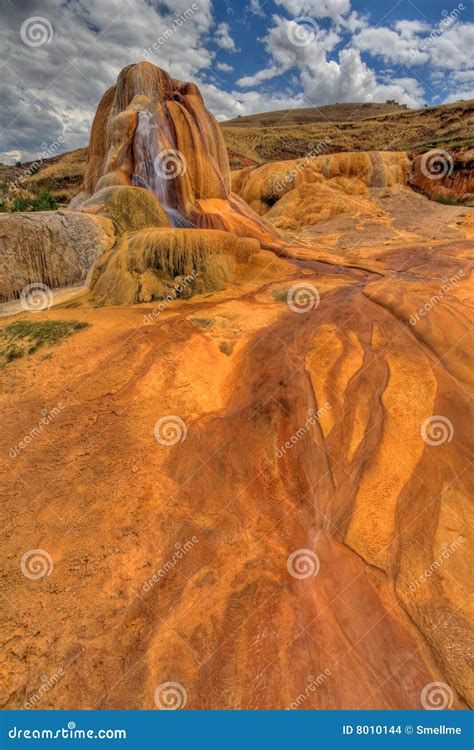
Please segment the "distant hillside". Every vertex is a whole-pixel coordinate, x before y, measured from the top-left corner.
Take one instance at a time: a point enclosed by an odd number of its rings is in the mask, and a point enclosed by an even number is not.
[[[328,105],[316,108],[291,109],[240,117],[221,123],[232,169],[238,169],[258,163],[302,157],[309,154],[321,154],[345,151],[396,150],[422,153],[435,147],[461,152],[474,146],[474,99],[465,102],[413,110],[394,104],[358,103]],[[64,205],[80,190],[87,157],[87,149],[83,148],[45,160],[36,173],[22,185],[33,192],[47,191]],[[32,163],[16,167],[0,166],[0,187],[5,191]]]
[[[0,165],[0,192],[8,192],[8,186],[12,183],[36,194],[45,191],[54,196],[59,203],[67,204],[73,196],[80,191],[87,160],[87,148],[82,148],[74,151],[56,155],[39,163],[39,161],[25,162],[19,167]],[[28,171],[35,169],[39,165],[35,173],[28,177]],[[23,182],[19,182],[20,177],[27,177]]]
[[[290,125],[311,124],[317,122],[348,122],[393,113],[399,113],[406,108],[398,104],[368,103],[349,103],[345,104],[332,104],[319,107],[288,109],[274,111],[245,116],[240,116],[221,123],[225,126],[265,126],[286,124]]]
[[[396,105],[374,104],[337,104],[316,108],[285,110],[237,118],[221,124],[229,151],[240,154],[259,163],[301,157],[316,149],[318,153],[332,153],[344,151],[383,150],[411,151],[421,153],[435,147],[450,149],[461,149],[474,146],[474,99],[465,102],[413,110]]]

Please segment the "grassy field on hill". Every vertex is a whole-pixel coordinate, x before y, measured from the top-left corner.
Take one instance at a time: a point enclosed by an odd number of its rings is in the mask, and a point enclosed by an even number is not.
[[[412,151],[420,153],[433,148],[458,149],[468,148],[474,146],[474,99],[464,102],[417,110],[412,110],[396,105],[372,104],[342,104],[310,109],[285,110],[239,118],[221,124],[229,151],[239,153],[259,163],[303,156],[317,147],[320,153],[331,153],[343,151],[386,150]]]

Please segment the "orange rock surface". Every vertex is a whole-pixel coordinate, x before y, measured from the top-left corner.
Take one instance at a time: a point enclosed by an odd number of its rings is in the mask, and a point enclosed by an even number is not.
[[[6,574],[1,580],[3,654],[1,704],[5,708],[160,709],[160,690],[171,681],[188,709],[417,709],[441,699],[445,707],[466,708],[474,704],[469,658],[471,625],[469,553],[472,513],[469,497],[473,341],[470,329],[474,220],[471,208],[436,204],[408,188],[406,154],[345,154],[242,170],[230,180],[221,141],[194,85],[178,83],[148,64],[127,68],[100,104],[93,127],[84,195],[78,210],[113,222],[118,240],[97,262],[89,277],[92,288],[59,295],[51,308],[33,315],[9,307],[10,322],[83,321],[90,325],[52,347],[45,345],[4,365],[1,481],[6,491],[1,529]],[[151,112],[175,134],[168,145],[184,154],[188,168],[166,185],[133,184],[134,175],[153,177],[142,136],[135,140],[141,112]]]

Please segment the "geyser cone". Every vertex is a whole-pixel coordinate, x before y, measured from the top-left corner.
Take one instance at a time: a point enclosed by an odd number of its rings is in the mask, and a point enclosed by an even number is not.
[[[136,237],[130,242],[130,234],[148,228],[170,226],[181,231],[174,237],[166,235],[174,249],[173,258],[189,251],[198,242],[200,246],[208,244],[212,253],[237,252],[237,238],[253,238],[249,246],[254,253],[261,246],[278,246],[277,233],[238,197],[232,194],[228,156],[219,124],[205,106],[197,86],[170,78],[166,72],[147,62],[126,67],[120,74],[116,86],[108,90],[99,104],[92,128],[84,187],[86,195],[81,211],[113,217],[119,235],[127,233],[108,257],[103,259],[92,279],[92,288],[107,300],[125,304],[143,299],[143,283],[152,291],[145,296],[152,299],[163,287],[163,264],[157,262],[165,250],[162,233]],[[216,242],[217,233],[228,232],[235,242]],[[170,281],[181,271],[171,263],[166,265]],[[183,232],[199,232],[199,238],[189,241]],[[141,215],[139,224],[134,218],[133,205]],[[146,254],[139,250],[142,239],[146,246]],[[157,242],[156,252],[150,251],[150,243]],[[160,284],[155,283],[153,275],[160,275]],[[143,201],[147,210],[138,209]],[[182,246],[176,253],[176,242]],[[118,290],[111,296],[110,288]]]
[[[177,211],[183,217],[196,210],[196,202],[201,199],[229,199],[231,191],[230,174],[226,149],[218,124],[205,107],[197,86],[172,79],[164,71],[149,63],[145,62],[126,67],[120,74],[116,86],[107,91],[99,105],[92,129],[89,151],[89,159],[84,182],[85,189],[92,193],[106,181],[110,186],[111,180],[144,187],[152,192],[171,214],[172,224]]]
[[[197,86],[170,78],[166,72],[146,61],[125,68],[120,74],[116,85],[107,91],[99,104],[92,128],[84,186],[86,199],[82,201],[81,211],[109,216],[114,220],[118,234],[136,232],[146,228],[170,226],[181,231],[199,232],[199,243],[207,243],[215,254],[225,244],[227,255],[230,247],[238,248],[238,243],[217,243],[213,232],[226,232],[238,238],[252,238],[251,248],[258,250],[259,245],[278,247],[277,232],[231,192],[230,170],[225,144],[218,123],[205,106]],[[164,274],[155,261],[163,254],[162,234],[151,235],[159,245],[156,253],[150,252],[150,235],[146,239],[147,251],[144,256],[149,268],[135,262],[141,238],[135,238],[132,251],[128,236],[119,241],[109,257],[102,260],[97,274],[92,274],[92,288],[110,289],[114,284],[119,292],[113,296],[115,303],[137,301],[143,298],[141,291],[145,273],[148,287],[154,290],[163,288],[163,284],[150,283],[150,274]],[[181,232],[174,238],[186,253],[193,245]],[[181,271],[167,264],[170,281]],[[118,283],[119,274],[126,276],[126,284]],[[121,300],[120,290],[127,286],[127,292]],[[134,214],[139,211],[140,222],[135,221]],[[111,300],[109,290],[103,298]]]

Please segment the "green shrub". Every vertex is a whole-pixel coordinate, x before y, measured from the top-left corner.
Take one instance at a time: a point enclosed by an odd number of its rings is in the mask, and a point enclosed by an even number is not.
[[[440,195],[436,197],[436,201],[439,203],[447,205],[461,205],[455,197],[453,197],[445,195]]]
[[[88,327],[88,323],[80,321],[58,320],[35,321],[25,320],[19,320],[0,328],[0,368],[12,361],[27,355],[32,355],[41,347],[48,346],[52,347],[57,345],[70,335]]]
[[[17,198],[13,201],[12,210],[13,212],[34,211],[42,211],[55,210],[58,208],[58,204],[54,196],[44,190],[34,197],[32,198]]]

